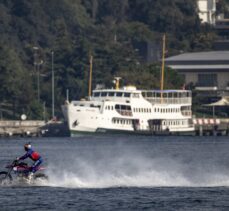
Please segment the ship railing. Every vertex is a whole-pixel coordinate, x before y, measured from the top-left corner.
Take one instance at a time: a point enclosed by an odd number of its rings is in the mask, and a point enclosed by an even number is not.
[[[191,104],[192,102],[192,101],[191,97],[179,98],[163,98],[157,97],[159,98],[151,97],[146,97],[144,98],[152,104]]]

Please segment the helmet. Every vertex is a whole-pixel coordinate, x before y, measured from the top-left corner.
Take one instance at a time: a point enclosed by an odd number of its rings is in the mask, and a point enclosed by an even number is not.
[[[31,144],[30,143],[26,143],[24,146],[24,150],[27,151],[30,149],[31,149]]]

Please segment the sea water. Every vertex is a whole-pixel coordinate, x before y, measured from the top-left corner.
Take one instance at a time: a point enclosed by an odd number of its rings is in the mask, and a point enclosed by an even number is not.
[[[81,136],[73,138],[0,138],[0,170],[5,170],[4,167],[17,157],[23,154],[23,145],[30,141],[33,148],[41,154],[44,160],[45,172],[49,178],[48,182],[43,182],[33,185],[14,183],[10,185],[0,187],[0,210],[229,210],[229,137],[212,137],[140,136],[121,136],[115,135],[93,136]]]

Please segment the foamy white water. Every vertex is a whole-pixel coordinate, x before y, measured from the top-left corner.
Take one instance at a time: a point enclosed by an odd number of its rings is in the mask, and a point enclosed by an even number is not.
[[[229,186],[229,166],[225,165],[225,157],[220,159],[220,151],[216,151],[218,147],[223,147],[219,145],[214,150],[215,142],[210,149],[205,149],[206,143],[202,144],[194,143],[194,145],[186,142],[183,145],[184,149],[180,151],[181,143],[174,143],[160,142],[143,142],[143,146],[133,147],[134,143],[129,142],[113,143],[108,147],[106,143],[98,141],[98,142],[86,147],[82,145],[75,148],[78,149],[74,152],[63,154],[64,158],[59,160],[55,160],[55,163],[49,162],[48,169],[49,181],[47,185],[56,187],[79,188],[96,188],[119,187],[202,187]]]

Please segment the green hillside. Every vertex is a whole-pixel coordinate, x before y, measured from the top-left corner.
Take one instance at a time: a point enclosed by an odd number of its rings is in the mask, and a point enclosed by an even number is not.
[[[50,114],[51,102],[52,50],[54,54],[55,88],[56,114],[61,117],[60,105],[64,102],[66,90],[69,90],[70,99],[77,99],[87,95],[89,63],[89,55],[93,55],[93,88],[98,84],[103,84],[111,88],[113,76],[122,76],[122,84],[134,84],[141,88],[159,88],[160,63],[145,63],[144,52],[140,47],[152,43],[160,47],[162,34],[167,33],[167,47],[168,55],[172,55],[180,52],[207,49],[211,49],[215,34],[209,25],[200,25],[195,0],[150,0],[146,1],[138,0],[43,0],[30,1],[26,0],[1,0],[0,5],[0,31],[1,35],[0,44],[0,108],[2,118],[18,118],[23,112],[30,118],[39,119],[43,118],[43,108],[46,107]],[[183,82],[173,70],[167,70],[166,75],[166,81],[165,88],[180,88]],[[40,99],[38,102],[38,84],[40,88]],[[40,84],[38,80],[38,70],[40,77]]]

